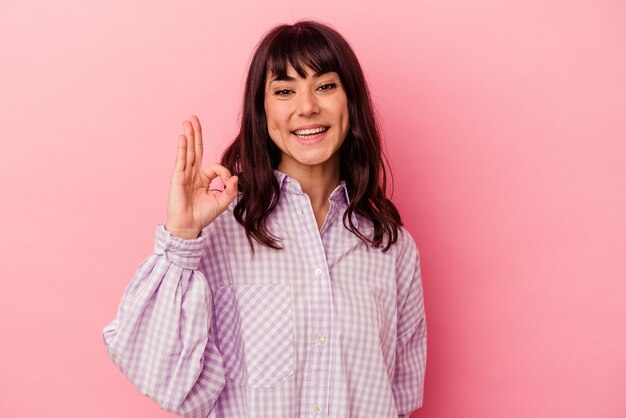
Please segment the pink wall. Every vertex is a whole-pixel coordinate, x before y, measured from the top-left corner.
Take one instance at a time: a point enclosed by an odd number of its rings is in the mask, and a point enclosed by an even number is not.
[[[0,182],[4,200],[0,208],[4,239],[0,241],[0,327],[0,417],[126,418],[170,416],[132,387],[107,357],[100,330],[114,317],[121,293],[139,264],[152,250],[154,226],[165,219],[168,186],[182,120],[192,114],[199,114],[207,137],[205,163],[213,162],[235,133],[245,69],[253,48],[263,32],[275,24],[312,16],[333,25],[349,39],[364,66],[383,125],[396,180],[395,199],[421,250],[429,339],[424,407],[413,415],[420,418],[617,418],[626,416],[626,109],[626,4],[621,0],[593,2],[554,0],[384,2],[384,9],[374,0],[337,4],[333,1],[223,3],[192,1],[177,5],[173,2],[60,0],[55,2],[3,2],[0,6]]]

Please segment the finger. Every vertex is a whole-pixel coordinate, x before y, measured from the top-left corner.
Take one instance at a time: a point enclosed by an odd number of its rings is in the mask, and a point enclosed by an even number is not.
[[[214,163],[203,169],[203,173],[207,176],[210,181],[216,177],[220,176],[225,185],[227,180],[231,175],[230,171],[225,167],[218,163]]]
[[[178,147],[175,164],[174,171],[184,171],[185,167],[186,157],[186,139],[185,135],[179,135],[178,140]]]
[[[238,190],[237,186],[238,182],[238,176],[234,176],[230,177],[226,185],[225,191],[229,197],[234,198],[237,194]]]
[[[231,176],[227,182],[225,182],[226,187],[220,194],[216,196],[222,207],[227,207],[233,200],[237,196],[238,190],[237,186],[238,180],[238,176]]]
[[[200,122],[197,116],[193,115],[190,117],[194,133],[195,149],[195,162],[200,166],[202,165],[203,149],[202,134]]]
[[[186,167],[187,168],[192,168],[195,158],[194,139],[194,135],[192,126],[189,121],[185,120],[183,123],[183,127],[187,141]]]

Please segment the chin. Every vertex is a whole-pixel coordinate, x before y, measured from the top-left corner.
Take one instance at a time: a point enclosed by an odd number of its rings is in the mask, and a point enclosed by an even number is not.
[[[330,160],[330,158],[311,158],[309,159],[298,159],[298,162],[303,165],[310,166],[316,166],[328,163]]]

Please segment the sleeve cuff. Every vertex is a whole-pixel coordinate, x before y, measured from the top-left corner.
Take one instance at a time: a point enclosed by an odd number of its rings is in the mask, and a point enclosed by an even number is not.
[[[198,269],[203,251],[206,245],[206,235],[204,230],[202,230],[199,237],[195,239],[191,239],[187,240],[172,236],[170,232],[165,230],[163,223],[159,223],[156,227],[154,254],[159,255],[164,255],[167,260],[183,268],[195,270]]]

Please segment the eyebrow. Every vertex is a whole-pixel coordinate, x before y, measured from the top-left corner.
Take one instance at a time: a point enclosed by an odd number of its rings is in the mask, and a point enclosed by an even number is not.
[[[293,81],[297,80],[295,78],[288,75],[283,76],[285,77],[279,77],[275,76],[271,79],[270,83],[276,81]],[[313,78],[318,78],[330,72],[317,72],[313,74]]]

